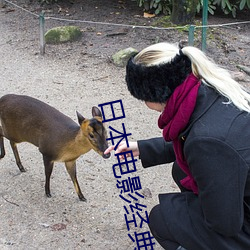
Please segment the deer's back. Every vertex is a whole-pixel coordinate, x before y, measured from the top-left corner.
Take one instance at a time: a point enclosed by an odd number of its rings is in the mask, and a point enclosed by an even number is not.
[[[63,137],[66,140],[70,140],[64,137],[71,137],[73,132],[74,135],[79,127],[74,121],[59,111],[47,104],[43,102],[28,96],[20,95],[9,94],[4,96],[0,98],[0,115],[1,123],[3,131],[5,137],[14,141],[17,142],[27,141],[39,147],[42,142],[47,140],[52,143],[56,143],[56,140],[62,140]]]

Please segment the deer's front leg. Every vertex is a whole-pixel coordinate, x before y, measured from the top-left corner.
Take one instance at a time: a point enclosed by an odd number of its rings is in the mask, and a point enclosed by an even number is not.
[[[68,172],[70,176],[72,181],[73,181],[74,186],[80,200],[82,201],[86,201],[86,199],[83,195],[80,188],[77,178],[76,173],[76,161],[71,161],[69,162],[65,162],[65,165]]]
[[[52,162],[50,158],[45,155],[43,155],[43,158],[45,170],[45,178],[46,176],[45,185],[45,192],[47,197],[51,197],[50,188],[50,179],[53,169],[54,162],[53,161]]]

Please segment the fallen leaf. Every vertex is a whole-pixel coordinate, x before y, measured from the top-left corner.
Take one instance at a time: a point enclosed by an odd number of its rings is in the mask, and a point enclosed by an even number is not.
[[[146,18],[151,18],[155,17],[155,14],[152,14],[144,12],[144,13],[143,17]]]

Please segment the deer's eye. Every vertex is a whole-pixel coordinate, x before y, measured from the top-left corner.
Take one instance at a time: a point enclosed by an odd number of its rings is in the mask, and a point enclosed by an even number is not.
[[[94,137],[94,135],[93,134],[89,134],[89,136],[92,140]]]

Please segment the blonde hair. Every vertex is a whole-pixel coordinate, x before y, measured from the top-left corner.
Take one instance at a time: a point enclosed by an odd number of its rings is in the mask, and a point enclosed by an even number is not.
[[[232,78],[229,72],[216,64],[210,59],[200,50],[197,48],[190,46],[185,47],[180,50],[177,44],[162,43],[158,43],[148,47],[144,49],[139,53],[135,56],[134,61],[137,64],[141,64],[145,66],[149,66],[158,65],[170,62],[176,55],[182,53],[190,59],[192,66],[192,72],[197,78],[201,79],[204,84],[217,90],[221,95],[225,96],[229,100],[224,104],[232,103],[239,109],[250,113],[250,94],[237,82]]]

